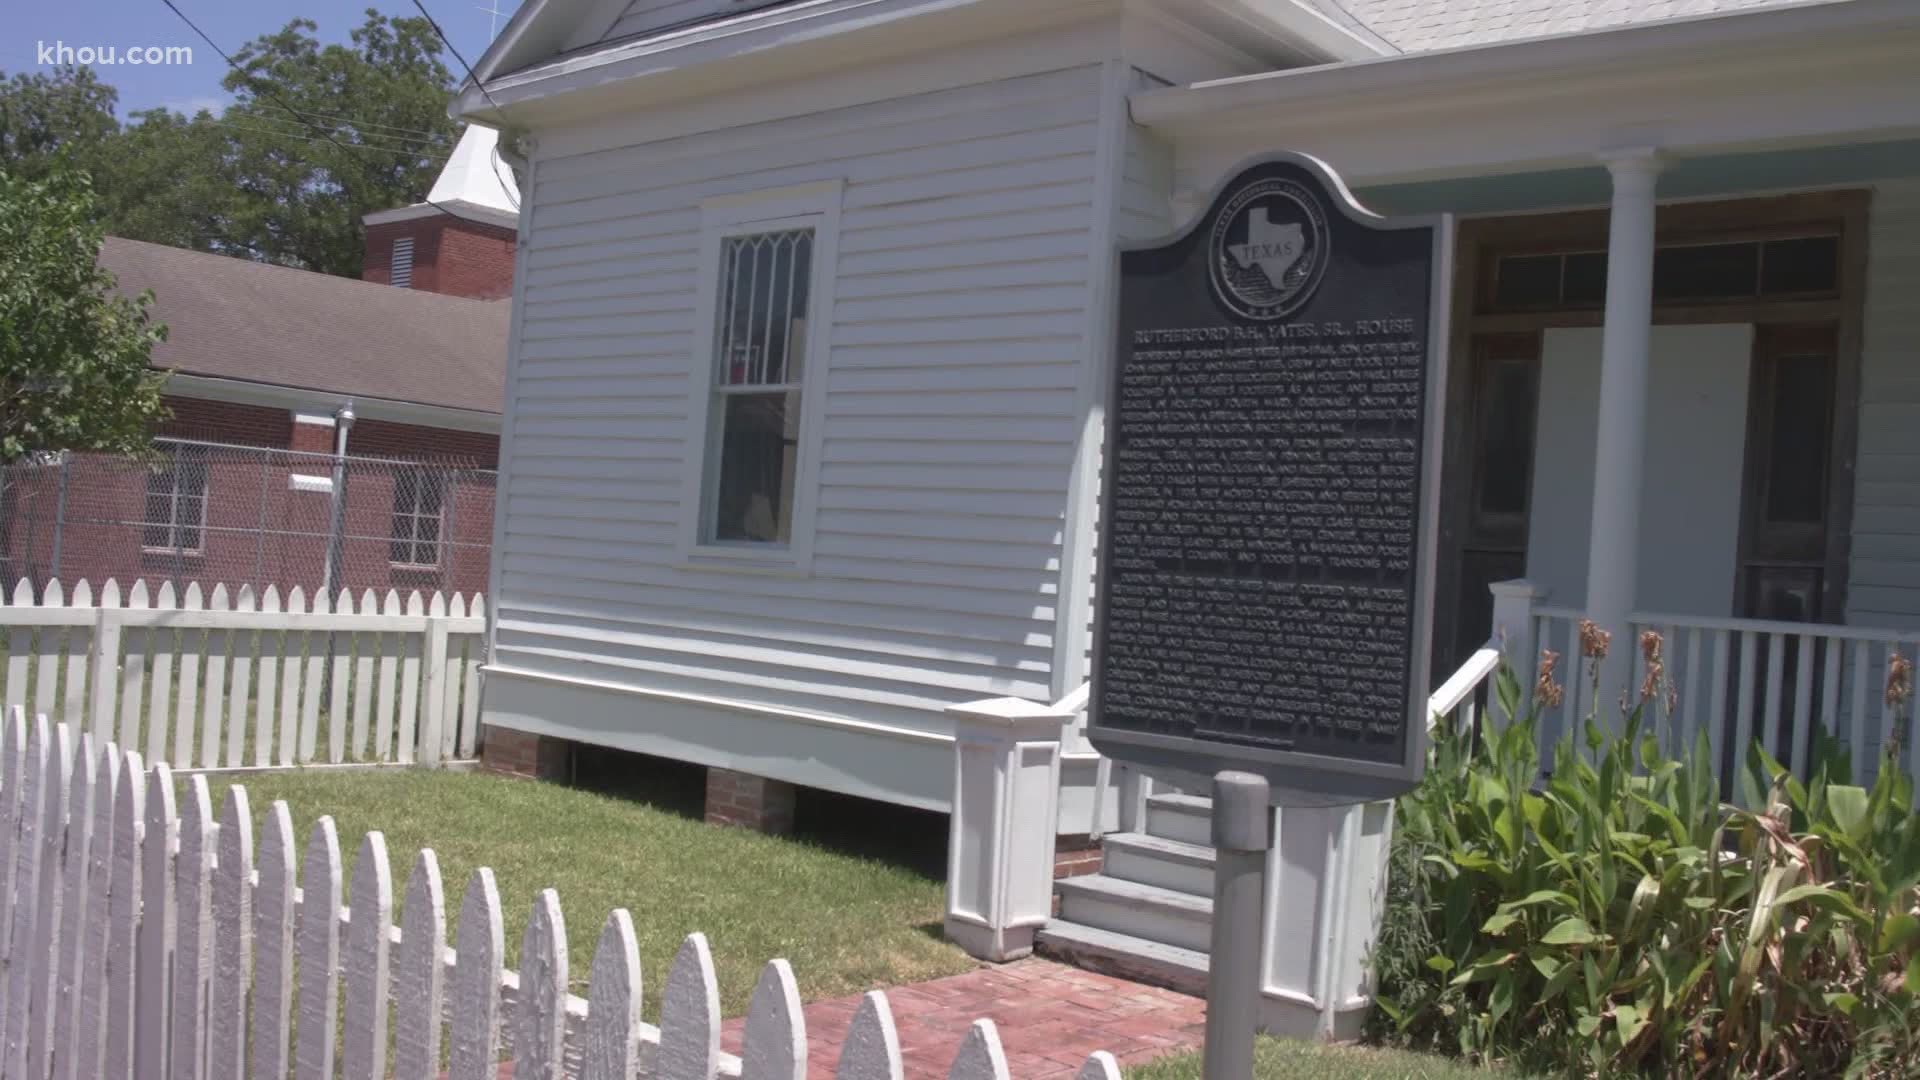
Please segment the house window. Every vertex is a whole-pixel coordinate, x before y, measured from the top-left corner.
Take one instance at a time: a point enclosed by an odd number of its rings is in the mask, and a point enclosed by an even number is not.
[[[810,288],[814,229],[802,228],[727,237],[722,244],[716,335],[714,387],[718,450],[706,539],[717,542],[790,543],[801,401],[805,364],[805,330]]]
[[[840,193],[836,185],[820,185],[706,208],[700,317],[696,414],[703,421],[702,454],[689,481],[684,551],[695,558],[769,560],[785,565],[804,563],[810,543],[811,469],[818,458],[810,443],[817,441],[822,335],[829,305],[824,268],[829,266]]]
[[[198,553],[202,549],[207,500],[207,454],[204,446],[178,446],[166,465],[148,473],[142,539],[143,548],[149,551],[182,554]]]
[[[390,549],[390,562],[396,566],[417,567],[437,567],[440,562],[440,549],[444,523],[442,490],[443,474],[433,470],[407,469],[399,472],[395,478]]]
[[[1831,296],[1838,288],[1839,236],[1825,234],[1765,240],[1661,245],[1656,251],[1653,269],[1653,300],[1659,305]],[[1497,263],[1491,310],[1518,311],[1601,308],[1605,301],[1606,254],[1604,250],[1505,255]]]
[[[390,282],[394,287],[410,288],[414,254],[414,238],[409,236],[394,239],[390,263]]]

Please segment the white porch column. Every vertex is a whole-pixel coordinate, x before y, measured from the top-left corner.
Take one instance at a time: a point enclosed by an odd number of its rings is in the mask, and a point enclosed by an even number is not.
[[[1606,290],[1590,536],[1590,555],[1585,605],[1590,618],[1613,634],[1613,644],[1601,678],[1598,716],[1610,719],[1627,682],[1633,646],[1627,639],[1628,617],[1636,603],[1639,508],[1644,455],[1655,242],[1655,190],[1661,162],[1650,148],[1602,156],[1612,178]]]
[[[1023,699],[1001,698],[953,706],[946,710],[954,725],[956,764],[951,818],[945,935],[972,956],[994,962],[1013,960],[1031,953],[1035,933],[1051,913],[1062,734],[1074,714]]]

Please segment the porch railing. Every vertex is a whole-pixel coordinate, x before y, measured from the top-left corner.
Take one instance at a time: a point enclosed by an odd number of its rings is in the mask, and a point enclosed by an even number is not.
[[[1637,696],[1647,668],[1636,642],[1642,630],[1657,630],[1664,640],[1664,688],[1643,714],[1645,725],[1670,755],[1690,752],[1701,732],[1706,733],[1712,760],[1726,778],[1744,764],[1745,750],[1755,739],[1775,758],[1804,777],[1812,759],[1816,732],[1836,740],[1848,750],[1856,783],[1871,783],[1884,745],[1897,737],[1900,760],[1909,775],[1920,776],[1920,749],[1910,729],[1911,716],[1886,699],[1886,676],[1893,657],[1920,658],[1920,633],[1850,626],[1638,612],[1630,617],[1634,640],[1613,645],[1625,649],[1633,664],[1630,690]],[[1575,730],[1592,708],[1592,662],[1580,656],[1577,627],[1583,612],[1534,604],[1526,617],[1531,639],[1523,661],[1511,646],[1509,652],[1530,686],[1542,648],[1561,654],[1562,704],[1542,720],[1542,742]],[[1596,710],[1602,718],[1617,715],[1617,701]]]

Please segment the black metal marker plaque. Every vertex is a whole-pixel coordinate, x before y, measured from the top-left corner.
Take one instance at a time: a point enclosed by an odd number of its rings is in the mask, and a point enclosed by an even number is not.
[[[1171,239],[1121,253],[1116,373],[1108,408],[1090,736],[1105,754],[1161,773],[1193,778],[1230,766],[1265,773],[1281,800],[1296,804],[1358,802],[1395,795],[1416,783],[1424,763],[1435,487],[1450,222],[1444,219],[1384,219],[1362,210],[1323,163],[1298,155],[1273,155],[1246,165],[1222,186],[1198,221]]]

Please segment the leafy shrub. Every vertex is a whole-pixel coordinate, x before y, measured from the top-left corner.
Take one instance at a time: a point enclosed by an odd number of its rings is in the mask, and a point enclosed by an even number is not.
[[[1646,708],[1664,703],[1653,678],[1613,734],[1587,716],[1580,744],[1567,737],[1555,748],[1550,778],[1542,784],[1536,729],[1542,705],[1557,702],[1550,655],[1531,707],[1523,709],[1512,673],[1498,672],[1495,694],[1511,724],[1477,733],[1437,728],[1427,778],[1398,805],[1387,918],[1373,959],[1380,989],[1373,1033],[1386,1041],[1559,1074],[1610,1075],[1912,1077],[1920,1074],[1920,816],[1912,812],[1912,786],[1889,750],[1872,790],[1850,785],[1846,757],[1829,741],[1816,748],[1810,782],[1802,784],[1755,744],[1738,779],[1747,809],[1723,805],[1704,735],[1685,760],[1668,759],[1641,726]],[[1657,672],[1658,638],[1645,646]]]

